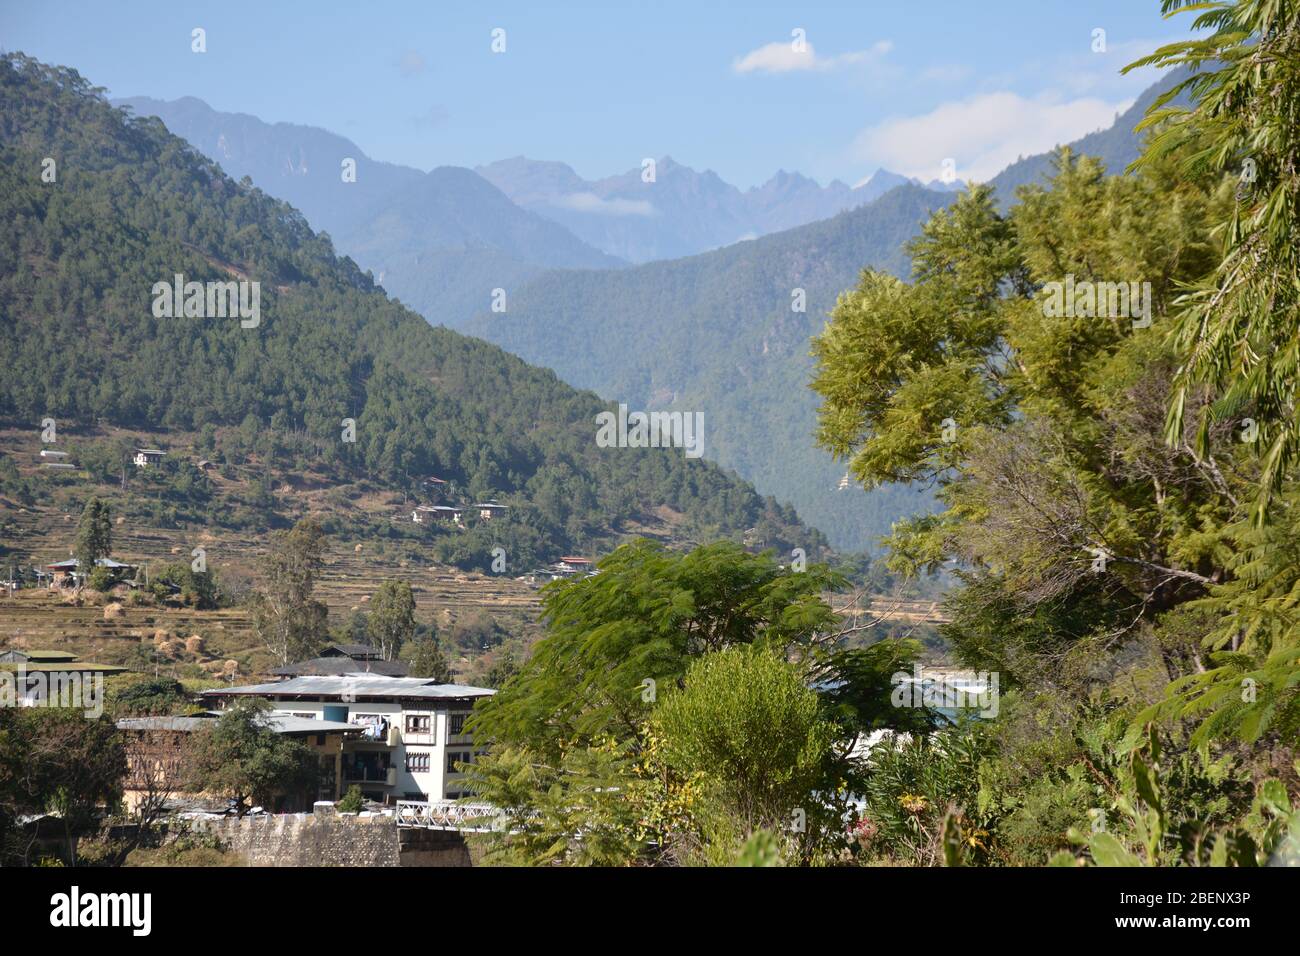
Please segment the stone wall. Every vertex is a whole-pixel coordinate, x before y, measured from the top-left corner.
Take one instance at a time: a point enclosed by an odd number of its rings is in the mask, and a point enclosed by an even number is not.
[[[470,852],[463,837],[457,832],[397,827],[394,817],[378,815],[359,816],[317,812],[312,814],[291,814],[194,821],[194,829],[213,835],[250,865],[272,867],[316,866],[337,867],[385,867],[408,866],[458,867],[473,865]]]
[[[195,821],[195,828],[214,835],[250,865],[273,867],[317,866],[336,867],[395,867],[400,865],[398,829],[392,817],[307,814],[287,814],[204,821]]]

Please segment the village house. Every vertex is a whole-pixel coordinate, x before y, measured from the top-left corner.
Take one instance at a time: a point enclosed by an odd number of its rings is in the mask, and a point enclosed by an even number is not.
[[[53,563],[45,566],[51,577],[50,588],[58,588],[75,586],[81,574],[79,570],[79,558],[70,558],[63,561]],[[102,567],[119,572],[119,577],[123,576],[128,572],[134,572],[137,566],[107,558],[97,558],[95,567]]]
[[[556,573],[562,576],[573,576],[580,573],[585,574],[592,570],[593,563],[590,559],[571,556],[564,556],[553,566]]]
[[[39,454],[43,467],[48,468],[73,470],[76,466],[68,461],[69,453],[67,452],[50,449],[42,449]]]
[[[434,522],[438,523],[449,522],[459,525],[463,514],[463,509],[458,507],[438,505],[418,505],[411,515],[413,523],[422,524],[428,522]]]
[[[199,796],[186,788],[190,783],[186,760],[189,738],[195,732],[211,727],[219,714],[210,711],[190,716],[152,716],[123,718],[116,721],[116,727],[122,733],[127,766],[123,800],[132,810],[149,795]],[[300,718],[276,713],[269,716],[269,725],[276,733],[302,741],[317,759],[318,775],[313,787],[298,793],[280,794],[271,809],[280,812],[292,812],[310,808],[316,800],[336,801],[342,795],[343,753],[345,740],[362,734],[364,729],[348,723]]]
[[[47,699],[55,700],[79,685],[85,686],[87,681],[113,674],[124,673],[129,669],[120,666],[81,661],[77,654],[65,651],[28,649],[24,650],[11,649],[0,652],[0,673],[13,676],[4,678],[17,699],[13,702],[25,705],[37,704]]]
[[[384,676],[405,677],[409,672],[409,665],[402,661],[384,661],[376,649],[367,645],[347,644],[332,644],[327,647],[319,657],[272,669],[271,674],[284,678],[303,676],[336,676],[358,672],[379,674]]]
[[[508,506],[499,504],[494,501],[490,501],[486,503],[476,503],[472,507],[477,510],[480,520],[489,520],[500,517],[504,517],[508,512]]]
[[[143,448],[137,448],[133,460],[134,464],[139,468],[145,468],[149,466],[158,464],[165,456],[165,451],[159,449]]]
[[[205,690],[201,697],[221,708],[235,700],[251,697],[267,699],[276,713],[306,720],[328,721],[361,727],[362,733],[343,742],[341,782],[342,793],[355,784],[368,799],[388,803],[399,800],[436,801],[460,799],[465,793],[464,775],[457,765],[472,763],[476,752],[464,725],[476,701],[496,693],[491,689],[455,684],[442,684],[427,678],[392,677],[371,673],[355,673],[338,676],[300,676],[282,682]]]

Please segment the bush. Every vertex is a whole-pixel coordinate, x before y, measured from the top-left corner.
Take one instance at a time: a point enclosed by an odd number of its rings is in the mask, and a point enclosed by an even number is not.
[[[98,566],[88,576],[87,583],[90,589],[100,592],[108,592],[118,581],[118,575],[114,570],[104,567]]]
[[[359,786],[353,785],[344,797],[339,800],[336,805],[336,810],[341,813],[358,813],[363,809],[364,803],[364,799]]]

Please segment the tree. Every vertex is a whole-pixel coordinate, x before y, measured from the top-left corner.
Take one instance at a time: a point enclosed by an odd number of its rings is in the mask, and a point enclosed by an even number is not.
[[[252,806],[252,801],[271,806],[277,796],[293,793],[313,785],[317,768],[311,751],[302,743],[277,733],[271,726],[269,704],[259,700],[240,700],[213,721],[213,726],[196,732],[189,742],[186,763],[188,770],[187,789],[225,794],[232,798],[241,818]]]
[[[1210,30],[1210,35],[1169,44],[1126,67],[1187,67],[1189,74],[1155,101],[1140,127],[1156,131],[1135,167],[1144,170],[1172,155],[1189,178],[1228,174],[1240,182],[1235,204],[1221,222],[1224,244],[1220,262],[1177,301],[1176,341],[1186,361],[1178,375],[1169,414],[1167,438],[1180,442],[1194,387],[1209,382],[1222,398],[1195,421],[1202,456],[1211,448],[1209,423],[1249,415],[1259,427],[1255,440],[1263,465],[1252,521],[1264,524],[1269,503],[1300,459],[1300,421],[1295,414],[1294,397],[1300,354],[1300,187],[1300,33],[1294,0],[1236,0],[1208,3],[1162,0],[1163,13],[1194,12],[1193,30]],[[1170,105],[1187,93],[1193,100],[1189,107]]]
[[[822,592],[840,585],[839,579],[820,564],[798,572],[779,567],[770,554],[752,555],[730,541],[702,546],[687,554],[675,554],[654,543],[640,539],[619,548],[600,563],[600,574],[582,579],[554,582],[546,587],[543,602],[548,631],[517,676],[475,710],[473,731],[479,739],[515,743],[557,756],[563,748],[603,739],[634,740],[657,695],[681,679],[691,659],[712,651],[765,639],[776,648],[811,644],[817,636],[834,633],[836,619]]]
[[[1177,359],[1160,326],[1180,283],[1194,281],[1215,267],[1213,224],[1232,196],[1221,181],[1186,181],[1168,160],[1131,177],[1107,177],[1099,162],[1061,150],[1051,185],[1023,187],[1008,214],[999,213],[987,188],[975,187],[929,221],[913,245],[914,283],[870,273],[838,302],[826,331],[813,344],[818,366],[813,386],[822,396],[817,439],[868,487],[898,479],[937,483],[944,511],[898,522],[889,541],[893,570],[914,575],[956,563],[966,585],[949,597],[954,619],[944,632],[967,663],[991,667],[1019,681],[1051,679],[1063,654],[1098,634],[1113,642],[1179,605],[1202,597],[1227,576],[1239,500],[1251,467],[1241,446],[1205,459],[1186,438],[1173,448],[1159,438]],[[1067,282],[1080,288],[1136,282],[1147,302],[1142,310],[1090,306],[1059,311],[1050,296]],[[1198,409],[1212,398],[1202,392],[1193,397]]]
[[[432,679],[440,683],[451,683],[454,679],[450,663],[436,638],[427,637],[418,639],[414,643],[414,651],[411,657],[409,667],[409,676]]]
[[[384,581],[372,599],[366,627],[371,645],[378,649],[382,659],[388,661],[395,660],[403,644],[412,639],[417,627],[414,617],[415,603],[412,590],[408,582]]]
[[[252,599],[254,626],[262,642],[281,664],[314,656],[327,638],[327,607],[312,598],[316,578],[324,564],[325,536],[319,524],[312,518],[303,518],[288,533],[278,532],[273,536],[269,552],[262,560],[263,587]]]
[[[824,717],[818,694],[809,688],[804,673],[770,648],[759,644],[728,647],[695,660],[686,672],[681,689],[668,692],[656,708],[649,731],[660,739],[663,764],[684,778],[699,780],[709,798],[717,803],[712,813],[701,813],[704,840],[721,845],[713,849],[733,854],[760,829],[793,834],[796,842],[809,842],[825,836],[827,827],[838,834],[840,814],[827,805],[839,785],[832,745],[840,738],[836,726]]]
[[[75,555],[78,561],[78,575],[83,581],[88,579],[95,569],[98,559],[109,557],[111,553],[112,535],[111,509],[108,504],[93,496],[85,505],[78,527],[75,548]]]
[[[126,769],[125,754],[112,720],[106,717],[88,719],[80,710],[60,708],[0,708],[0,855],[15,851],[25,864],[29,847],[13,846],[13,822],[22,814],[48,812],[57,814],[63,823],[68,863],[76,865],[76,835],[97,824],[101,810],[109,810],[120,801]]]

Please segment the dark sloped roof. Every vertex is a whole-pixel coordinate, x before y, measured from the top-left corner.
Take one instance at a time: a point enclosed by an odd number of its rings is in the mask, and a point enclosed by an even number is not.
[[[332,657],[341,656],[355,660],[377,660],[381,657],[379,650],[369,645],[357,644],[334,643],[327,646],[322,654],[322,657]]]
[[[333,656],[313,659],[294,663],[273,669],[271,673],[277,676],[298,676],[303,675],[326,676],[334,676],[361,671],[395,677],[406,677],[410,671],[406,662],[374,660],[359,661],[347,656]]]

